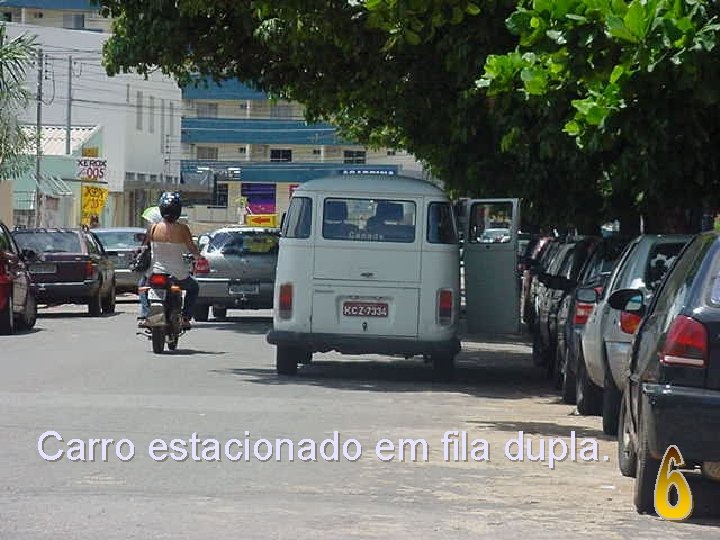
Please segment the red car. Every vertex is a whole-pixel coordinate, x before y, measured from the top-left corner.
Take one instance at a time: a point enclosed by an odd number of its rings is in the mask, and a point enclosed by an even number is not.
[[[23,330],[29,330],[34,327],[37,316],[37,306],[34,286],[27,268],[27,262],[34,260],[35,254],[31,251],[20,251],[6,226],[0,222],[0,334],[13,334],[16,329]]]

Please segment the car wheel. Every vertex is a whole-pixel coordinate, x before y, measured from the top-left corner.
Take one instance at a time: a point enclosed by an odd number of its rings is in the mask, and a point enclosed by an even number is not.
[[[447,381],[452,380],[454,373],[454,365],[455,355],[446,353],[444,354],[432,354],[430,358],[432,362],[433,370],[433,379],[441,381]]]
[[[96,317],[100,316],[102,312],[102,308],[101,287],[99,287],[97,292],[90,297],[88,301],[88,312],[91,317]]]
[[[165,330],[161,327],[152,327],[152,343],[153,353],[160,354],[164,352],[165,340]]]
[[[630,415],[627,406],[627,399],[623,396],[621,403],[619,421],[618,446],[618,457],[619,467],[622,474],[627,477],[635,477],[637,465],[637,454],[632,441],[632,424]]]
[[[561,396],[564,403],[569,404],[576,404],[576,382],[575,373],[570,368],[570,356],[569,358],[570,351],[566,351],[565,358],[562,368],[561,375]]]
[[[37,302],[34,293],[28,290],[23,314],[18,322],[18,328],[24,331],[29,331],[35,326],[37,318]]]
[[[618,431],[620,404],[622,396],[614,381],[612,375],[608,366],[606,365],[603,391],[602,408],[603,432],[608,435],[617,435]]]
[[[276,370],[279,375],[296,375],[298,368],[298,361],[302,356],[302,351],[296,347],[285,345],[278,345],[276,348]]]
[[[113,283],[107,297],[103,299],[102,304],[102,314],[111,314],[115,313],[116,307],[116,287]]]
[[[537,367],[545,365],[545,354],[542,347],[542,341],[539,333],[539,329],[536,329],[533,336],[532,349],[532,355],[533,365]]]
[[[216,319],[221,321],[225,321],[227,317],[227,308],[223,307],[213,307],[213,317]]]
[[[6,305],[4,309],[0,310],[0,335],[10,335],[14,333],[14,324],[13,303],[12,294],[10,293],[7,297]]]
[[[201,322],[207,322],[209,317],[209,305],[199,304],[194,307],[194,317],[196,321]]]
[[[638,513],[655,513],[654,496],[656,480],[659,472],[660,464],[660,460],[654,459],[649,452],[649,444],[647,434],[643,426],[642,422],[639,422],[638,431],[638,447],[636,469],[636,478],[634,488],[634,502]]]
[[[581,351],[577,360],[576,389],[576,403],[578,412],[582,415],[599,415],[602,409],[602,390],[591,381],[586,370],[584,358]]]

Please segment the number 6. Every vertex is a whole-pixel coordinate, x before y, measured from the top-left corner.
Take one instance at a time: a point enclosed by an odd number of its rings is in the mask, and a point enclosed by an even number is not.
[[[661,462],[656,482],[654,497],[655,509],[659,516],[666,520],[679,521],[687,519],[692,512],[694,504],[692,493],[687,480],[679,470],[671,469],[672,466],[681,467],[686,465],[677,445],[671,445],[667,449]],[[669,499],[670,489],[673,484],[676,488],[678,497],[676,505],[671,505]]]

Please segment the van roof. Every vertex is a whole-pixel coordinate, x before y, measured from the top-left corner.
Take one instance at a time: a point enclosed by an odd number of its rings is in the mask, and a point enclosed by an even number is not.
[[[362,174],[352,174],[350,175],[336,175],[309,180],[297,187],[296,193],[307,191],[316,192],[370,193],[374,194],[383,193],[410,193],[421,195],[439,196],[447,198],[446,194],[439,188],[430,182],[400,175]]]

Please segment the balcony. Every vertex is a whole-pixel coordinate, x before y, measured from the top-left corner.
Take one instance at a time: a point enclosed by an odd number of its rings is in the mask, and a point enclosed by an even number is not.
[[[304,120],[265,119],[183,118],[181,124],[181,139],[183,143],[208,144],[219,144],[223,143],[236,144],[310,145],[344,145],[351,144],[337,137],[335,128],[328,124],[307,124]]]
[[[204,81],[196,78],[198,85],[191,83],[186,87],[182,89],[182,99],[187,100],[195,100],[199,99],[208,100],[266,100],[267,96],[265,93],[255,90],[243,84],[236,80],[225,81],[220,84],[213,82],[210,78]]]

